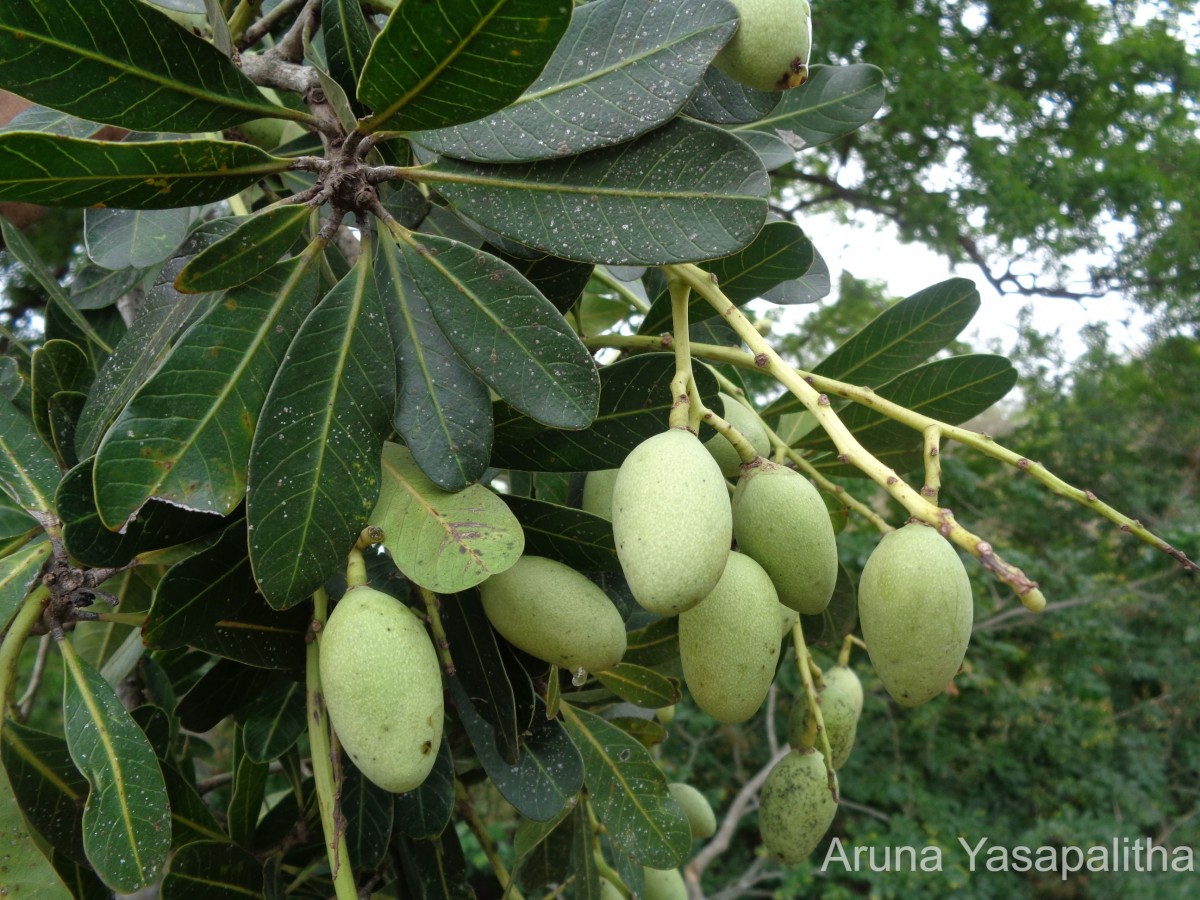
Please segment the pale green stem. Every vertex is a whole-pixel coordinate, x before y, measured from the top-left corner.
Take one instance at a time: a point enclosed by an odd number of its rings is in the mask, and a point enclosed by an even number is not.
[[[690,400],[690,389],[692,385],[690,342],[688,328],[688,308],[690,289],[686,284],[673,279],[669,283],[672,311],[672,323],[673,343],[676,366],[675,374],[670,384],[673,401],[668,424],[672,428],[688,428],[691,424],[690,419],[693,412]]]
[[[7,717],[10,698],[16,682],[18,660],[25,642],[41,618],[45,601],[49,596],[49,589],[40,584],[27,595],[18,611],[12,620],[0,646],[0,732]]]
[[[322,588],[313,594],[313,638],[306,650],[306,680],[308,733],[313,774],[326,848],[337,900],[358,900],[345,834],[345,822],[339,807],[340,786],[335,774],[330,724],[322,692],[319,665],[319,645],[328,610],[328,597]]]
[[[431,630],[435,647],[446,674],[451,677],[456,674],[456,669],[450,650],[450,644],[440,617],[440,600],[434,592],[422,587],[420,593],[426,609],[426,618]]]
[[[824,758],[828,774],[830,791],[836,804],[840,798],[837,776],[832,764],[832,751],[817,695],[817,691],[813,676],[813,666],[807,650],[801,622],[796,622],[792,629],[792,637],[797,656],[797,663],[801,676],[808,705],[809,716],[803,741],[808,746],[814,746],[810,738],[814,736],[819,743],[819,749]]]
[[[367,584],[368,578],[364,558],[360,549],[356,546],[349,551],[346,570],[347,591]]]
[[[621,298],[638,312],[642,314],[649,312],[651,306],[639,296],[625,283],[618,279],[603,267],[597,267],[593,270],[592,277],[618,294]]]
[[[925,481],[920,493],[932,502],[936,505],[941,485],[941,475],[940,452],[941,430],[940,425],[930,425],[923,430],[923,451],[925,475]]]
[[[852,634],[848,634],[844,639],[837,658],[836,665],[844,667],[848,666],[852,650],[856,646],[865,649],[865,645],[863,641]]]

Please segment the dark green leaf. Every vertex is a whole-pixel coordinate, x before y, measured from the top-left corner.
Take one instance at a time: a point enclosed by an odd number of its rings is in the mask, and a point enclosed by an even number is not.
[[[592,274],[594,267],[591,263],[582,263],[549,255],[523,256],[511,255],[485,244],[485,249],[509,264],[525,278],[564,315],[578,301]]]
[[[678,702],[681,696],[678,680],[665,677],[648,668],[625,662],[621,662],[608,671],[594,673],[595,677],[610,690],[622,699],[637,706],[648,709],[657,709],[673,705]]]
[[[288,608],[308,596],[343,563],[347,552],[367,522],[380,491],[380,458],[385,437],[389,434],[396,396],[395,354],[372,271],[370,255],[365,248],[358,264],[332,289],[305,320],[290,347],[267,396],[250,455],[247,513],[250,530],[250,556],[259,588],[275,608]]]
[[[183,241],[196,214],[194,209],[186,207],[154,210],[91,209],[84,210],[84,238],[89,259],[107,269],[145,268],[165,260]]]
[[[190,638],[189,644],[217,655],[256,667],[291,671],[302,670],[304,663],[305,641],[310,632],[311,610],[302,604],[283,612],[274,611],[255,593],[238,612],[222,618],[210,629],[198,632]]]
[[[372,870],[379,866],[391,839],[395,807],[392,794],[374,784],[360,773],[348,759],[343,764],[343,779],[341,788],[339,809],[346,822],[346,835],[351,864],[358,870]]]
[[[226,818],[227,827],[232,841],[244,847],[251,847],[264,797],[269,765],[253,759],[246,754],[244,746],[244,728],[240,725],[235,728],[232,743],[232,765],[233,781],[227,807]]]
[[[455,661],[456,677],[469,698],[474,709],[491,727],[498,753],[508,765],[515,765],[519,757],[519,743],[521,727],[518,722],[514,685],[509,681],[494,632],[474,591],[442,599],[441,615],[451,653]],[[528,682],[520,687],[528,690]]]
[[[0,844],[4,849],[6,868],[0,876],[0,883],[13,897],[24,896],[47,900],[72,900],[71,894],[31,836],[5,772],[0,771]]]
[[[430,840],[415,840],[399,835],[394,842],[401,865],[407,900],[475,900],[476,895],[467,879],[468,869],[457,833],[454,829],[448,829],[440,836]]]
[[[570,876],[572,847],[574,838],[573,819],[571,808],[564,808],[563,814],[545,822],[522,820],[518,826],[514,839],[514,851],[518,860],[513,872],[514,879],[519,875],[522,886],[528,891],[534,891],[544,886],[565,882]]]
[[[489,464],[492,436],[492,404],[487,388],[447,341],[422,294],[414,287],[395,244],[387,240],[381,244],[375,272],[378,288],[388,315],[397,357],[399,392],[394,424],[421,470],[434,484],[445,490],[460,490],[480,478]]]
[[[803,86],[785,92],[782,100],[772,113],[740,128],[779,134],[796,150],[824,143],[855,131],[874,117],[884,101],[883,71],[873,65],[856,64],[843,66],[814,65],[810,69],[809,79]]]
[[[382,484],[377,505],[369,520],[384,531],[383,541],[398,568],[414,583],[438,593],[455,593],[475,586],[491,575],[507,570],[523,551],[524,539],[519,523],[500,498],[484,486],[475,484],[458,493],[447,493],[436,486],[420,471],[408,449],[390,442],[384,445],[382,460]]]
[[[601,900],[600,875],[597,866],[595,842],[595,832],[586,801],[581,801],[571,813],[571,827],[572,839],[569,857],[572,882],[568,896],[577,900]]]
[[[547,429],[501,404],[495,414],[496,434],[491,463],[497,467],[523,470],[569,472],[619,467],[630,451],[642,441],[665,429],[672,402],[669,384],[675,370],[673,354],[643,354],[606,366],[601,373],[601,389],[598,414],[590,427],[579,431]],[[715,378],[704,367],[697,367],[694,373],[698,389],[705,404],[715,403],[718,391]]]
[[[644,718],[632,716],[616,716],[607,720],[628,734],[644,746],[650,748],[662,743],[667,739],[667,732],[663,725],[655,718]]]
[[[0,752],[15,796],[24,815],[50,845],[65,853],[74,861],[87,864],[83,849],[82,809],[88,790],[88,782],[74,766],[66,742],[61,737],[32,729],[13,721],[5,721]]]
[[[578,571],[590,572],[605,571],[619,571],[620,567],[616,552],[611,523],[588,512],[543,501],[503,494],[504,500],[520,521],[525,537],[525,550],[527,554],[552,558],[565,563]]]
[[[591,802],[611,841],[644,865],[664,869],[679,867],[691,852],[691,832],[686,818],[670,796],[666,778],[644,746],[624,732],[593,714],[563,703],[563,712],[568,730],[584,761],[586,783]]]
[[[307,256],[281,263],[250,283],[229,294],[181,337],[167,358],[131,400],[100,443],[95,464],[96,501],[101,518],[110,529],[120,527],[153,497],[193,510],[225,516],[246,498],[247,468],[256,424],[270,384],[293,334],[311,308],[316,286],[316,273]]]
[[[442,742],[433,768],[421,786],[411,791],[395,795],[395,831],[416,839],[432,839],[443,833],[449,823],[454,804],[454,787],[455,771],[453,755],[447,735]]]
[[[37,527],[36,522],[5,492],[0,490],[0,542],[7,542],[28,532]]]
[[[0,562],[0,630],[6,627],[11,618],[41,572],[42,566],[50,556],[51,546],[46,539],[38,539],[4,557]]]
[[[717,127],[678,118],[667,125],[626,144],[560,160],[501,166],[442,159],[421,170],[422,177],[436,183],[438,191],[469,218],[512,240],[566,259],[618,265],[649,265],[703,260],[732,253],[749,244],[765,222],[769,180],[756,154],[741,141]]]
[[[960,278],[951,278],[916,293],[888,308],[840,346],[812,370],[816,374],[857,385],[877,387],[932,356],[952,342],[979,310],[980,295],[971,281]],[[768,407],[763,414],[774,416],[804,408],[801,402],[790,395],[786,395]]]
[[[7,400],[0,400],[0,487],[25,511],[53,514],[53,496],[62,475],[49,448],[36,433],[32,423]]]
[[[398,5],[372,47],[358,86],[358,99],[376,113],[359,128],[366,134],[379,129],[404,130],[438,128],[470,121],[508,106],[537,78],[569,24],[571,3],[546,4],[543,0],[457,0],[453,3],[410,3]]]
[[[686,115],[716,124],[737,124],[754,122],[768,116],[778,105],[786,92],[765,92],[743,86],[714,67],[709,67],[697,91],[690,99],[684,109]]]
[[[303,683],[284,678],[277,678],[238,713],[242,726],[242,745],[247,757],[255,762],[268,763],[280,757],[297,742],[306,729],[305,706],[305,691]]]
[[[89,781],[90,791],[83,815],[84,847],[87,858],[103,881],[119,893],[131,893],[157,880],[171,845],[170,813],[164,781],[155,752],[123,706],[112,687],[76,653],[68,640],[59,643],[64,663],[64,725],[72,760]]]
[[[169,763],[161,765],[171,807],[173,846],[177,848],[196,840],[224,840],[225,836],[211,811],[192,784]]]
[[[793,163],[796,158],[796,153],[789,144],[778,135],[755,131],[741,131],[737,134],[745,143],[753,149],[766,169],[771,172]]]
[[[93,135],[104,126],[99,123],[74,117],[57,110],[35,104],[24,109],[7,122],[4,126],[0,127],[0,131],[27,131],[50,132],[75,137],[88,137]]]
[[[70,285],[71,302],[77,309],[84,310],[100,309],[112,305],[145,278],[149,270],[144,269],[122,269],[113,271],[94,265],[87,265],[75,276]]]
[[[70,893],[74,900],[112,900],[113,894],[97,877],[90,866],[78,864],[63,853],[56,849],[50,852],[51,863]],[[44,896],[39,893],[38,897]]]
[[[145,735],[155,752],[161,763],[169,759],[172,737],[172,722],[163,708],[146,702],[130,711],[132,718]],[[179,843],[173,840],[173,845]]]
[[[308,117],[269,102],[227,57],[171,20],[136,0],[91,0],[87,4],[65,0],[48,8],[38,0],[6,0],[0,7],[0,86],[49,107],[133,130],[188,132],[216,131],[249,119],[271,115],[302,120]]]
[[[175,288],[182,293],[200,293],[229,289],[245,283],[266,271],[295,243],[312,215],[312,210],[304,204],[293,204],[268,209],[253,215],[239,223],[233,231],[211,244],[189,260],[175,279]]]
[[[515,269],[492,255],[449,239],[409,232],[397,242],[411,278],[426,299],[444,336],[477,375],[512,406],[541,422],[555,428],[581,428],[589,425],[595,415],[599,386],[595,363],[586,348],[553,306]]]
[[[478,712],[457,677],[449,675],[446,680],[455,708],[485,771],[501,794],[525,817],[538,821],[545,821],[554,817],[570,802],[583,784],[583,765],[577,750],[557,719],[546,719],[544,711],[534,716],[531,732],[523,741],[517,765],[507,764],[498,752],[493,729]]]
[[[814,247],[814,260],[809,270],[802,278],[782,283],[768,291],[763,297],[770,302],[787,305],[813,303],[828,295],[831,289],[830,274],[827,263]]]
[[[59,392],[86,393],[94,374],[87,356],[77,345],[61,340],[49,340],[34,351],[31,369],[32,412],[35,428],[44,441],[51,446],[56,446],[50,420],[50,403],[53,396]]]
[[[358,80],[365,66],[373,38],[359,0],[322,0],[320,19],[329,73],[349,100],[355,97]]]
[[[857,623],[857,608],[856,587],[847,569],[839,563],[837,579],[831,599],[827,607],[818,615],[801,615],[801,622],[807,646],[840,648],[845,637],[853,631]]]
[[[655,621],[637,630],[629,632],[627,639],[627,650],[622,662],[630,663],[650,668],[677,664],[679,656],[678,633],[678,617],[670,617]]]
[[[1006,395],[1016,383],[1018,373],[1005,357],[987,354],[971,354],[938,360],[905,372],[878,388],[878,396],[918,413],[951,425],[960,424],[987,410]],[[919,468],[923,463],[922,434],[868,407],[852,404],[839,412],[839,418],[861,443],[877,458],[901,473]],[[816,452],[833,451],[834,445],[823,432],[814,431],[799,446]],[[831,460],[815,463],[835,476],[861,476],[860,469]]]
[[[413,139],[444,155],[481,162],[511,162],[558,158],[626,142],[672,119],[697,87],[712,59],[735,31],[738,19],[732,6],[721,3],[698,5],[680,1],[647,3],[642,0],[599,0],[577,8],[567,31],[539,77],[523,96],[493,115],[449,129],[415,134]]]
[[[713,275],[725,296],[739,306],[764,295],[781,283],[804,277],[814,261],[814,250],[811,242],[799,226],[792,222],[776,221],[767,224],[747,247],[735,254],[705,263],[703,268]],[[670,296],[666,292],[658,297],[638,328],[639,334],[658,334],[673,330]],[[689,302],[689,323],[696,323],[712,318],[717,312],[703,298],[693,295]]]
[[[202,733],[210,730],[244,703],[249,702],[275,678],[272,673],[229,659],[218,659],[214,666],[203,674],[180,700],[176,710],[181,726],[196,733]]]
[[[104,206],[111,208],[158,209],[209,204],[237,193],[263,177],[285,171],[291,163],[243,143],[201,139],[114,143],[23,132],[0,133],[0,199],[69,207]]]
[[[170,504],[153,501],[147,504],[121,534],[108,530],[100,520],[95,504],[93,485],[93,459],[88,459],[69,471],[63,478],[56,493],[55,502],[66,547],[77,560],[91,566],[122,566],[139,554],[185,543],[223,526],[224,521],[215,517],[192,513]]]
[[[161,887],[161,897],[165,900],[243,900],[247,897],[261,897],[263,890],[263,864],[247,851],[233,844],[215,841],[198,841],[182,847],[173,854]]]
[[[74,466],[78,461],[74,446],[74,441],[78,420],[87,401],[87,394],[68,391],[60,391],[49,397],[49,422],[52,444],[55,451],[59,456],[64,466]]]

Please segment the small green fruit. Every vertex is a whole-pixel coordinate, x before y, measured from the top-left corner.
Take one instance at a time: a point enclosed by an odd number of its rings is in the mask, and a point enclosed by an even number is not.
[[[818,491],[804,476],[792,469],[763,460],[759,464],[743,471],[732,500],[734,533],[739,549],[757,561],[769,574],[777,589],[781,603],[807,616],[823,612],[831,599],[837,579],[838,565],[836,539],[827,509]]]
[[[618,469],[607,469],[588,472],[585,478],[581,505],[583,510],[611,521],[612,517],[612,497]]]
[[[692,607],[710,593],[720,577],[728,557],[732,535],[732,521],[727,486],[718,466],[694,434],[684,429],[671,429],[643,441],[630,453],[621,466],[613,490],[613,530],[619,560],[634,599],[647,611],[663,616],[674,615]]]
[[[822,716],[829,739],[834,770],[840,771],[851,753],[856,735],[857,724],[862,709],[863,695],[861,683],[853,670],[846,667],[831,667],[823,676],[824,686],[818,695]],[[798,749],[807,749],[811,746],[819,747],[819,742],[807,746],[803,740],[808,721],[808,702],[802,694],[797,699],[789,716],[788,733],[789,744]]]
[[[766,91],[777,91],[800,86],[807,80],[812,34],[810,5],[806,0],[731,0],[739,13],[739,26],[733,37],[717,56],[713,64],[728,76],[749,87]]]
[[[682,875],[678,869],[664,870],[644,867],[644,891],[642,895],[643,900],[687,900],[688,896],[686,886]]]
[[[479,587],[484,611],[496,631],[512,644],[537,658],[574,671],[596,672],[610,669],[619,662],[626,649],[626,633],[621,615],[604,591],[584,576],[566,565],[546,558],[524,555],[506,571],[490,576]]]
[[[390,792],[406,792],[419,786],[431,771],[440,745],[444,718],[443,691],[440,665],[432,643],[421,621],[396,599],[366,586],[350,589],[336,605],[320,635],[319,666],[323,694],[332,725],[348,755],[367,779]]]
[[[599,900],[625,900],[624,896],[614,884],[604,877],[600,877],[600,881]]]
[[[707,838],[715,834],[717,825],[714,811],[706,798],[695,788],[685,783],[675,782],[668,784],[668,789],[672,797],[683,811],[688,820],[693,838]]]
[[[949,542],[934,529],[917,522],[885,535],[867,560],[859,586],[859,616],[865,641],[873,665],[889,694],[903,706],[916,706],[941,693],[961,666],[969,641],[973,619],[973,602],[970,582],[960,558]]]
[[[768,776],[760,793],[760,804],[758,812],[760,834],[767,850],[787,864],[795,864],[808,857],[828,830],[837,808],[830,791],[826,767],[822,755],[815,751],[794,750],[776,764]]]
[[[749,441],[759,455],[764,456],[770,452],[770,442],[767,434],[758,418],[736,399],[724,393],[718,394],[723,404],[722,416]],[[717,462],[724,477],[735,477],[740,474],[741,460],[737,452],[727,438],[718,433],[704,442],[706,448]]]
[[[780,603],[779,606],[781,639],[786,638],[800,618],[800,613]]]
[[[663,726],[668,726],[673,722],[676,714],[676,708],[674,704],[669,706],[660,708],[655,710],[655,716]]]
[[[780,648],[778,599],[770,578],[754,560],[738,552],[731,552],[724,573],[711,593],[695,607],[680,614],[678,626],[680,653],[684,679],[693,698],[702,710],[723,723],[744,722],[756,713],[765,699],[775,674]]]

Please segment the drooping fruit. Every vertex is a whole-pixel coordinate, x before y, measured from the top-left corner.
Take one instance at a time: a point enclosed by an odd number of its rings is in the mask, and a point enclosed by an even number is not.
[[[933,528],[914,522],[884,536],[869,557],[859,584],[858,605],[863,634],[871,661],[889,694],[903,706],[916,706],[941,693],[961,666],[968,645],[973,621],[973,602],[970,582],[961,560],[951,544]]]
[[[484,611],[494,628],[513,645],[537,658],[574,671],[581,669],[590,672],[607,670],[618,663],[626,650],[626,633],[621,615],[604,591],[586,577],[563,563],[541,557],[524,555],[510,568],[485,580],[479,587]]]
[[[836,665],[823,674],[824,687],[818,694],[823,721],[829,738],[833,767],[840,771],[851,753],[856,735],[857,724],[862,710],[863,694],[861,683],[852,669]],[[808,705],[805,695],[797,697],[789,717],[788,738],[790,745],[799,749],[820,748],[819,741],[807,742],[803,740],[808,722]]]
[[[777,589],[781,603],[806,615],[817,615],[826,608],[833,594],[838,572],[836,539],[827,509],[817,489],[798,471],[760,459],[759,464],[743,471],[732,500],[734,533],[739,550],[756,560],[769,574]]]
[[[644,875],[644,885],[643,900],[687,900],[688,895],[685,883],[681,873],[678,869],[672,869],[666,870],[643,867]]]
[[[778,91],[800,86],[807,80],[812,34],[810,5],[807,0],[731,0],[739,13],[739,26],[733,37],[717,56],[713,64],[725,74],[746,86],[765,91]]]
[[[417,788],[431,771],[440,746],[444,719],[443,690],[439,662],[433,645],[421,621],[395,598],[366,586],[351,589],[338,601],[320,634],[319,667],[323,695],[332,725],[348,755],[366,778],[388,791],[403,792]]]
[[[722,416],[749,441],[759,455],[764,456],[770,452],[770,442],[767,434],[758,418],[736,399],[722,392],[719,396],[723,404]],[[741,460],[737,452],[727,438],[718,433],[705,441],[704,445],[716,461],[725,477],[736,477],[740,472]]]
[[[826,767],[822,755],[815,751],[793,750],[771,770],[761,790],[758,814],[760,833],[767,850],[787,864],[795,864],[808,857],[828,830],[837,808],[830,791]]]
[[[581,505],[583,510],[612,521],[612,495],[618,469],[605,469],[588,472],[585,478]]]
[[[691,785],[680,782],[673,782],[667,785],[672,797],[682,810],[687,818],[693,838],[707,838],[715,834],[717,825],[714,811],[705,796]]]
[[[726,483],[717,464],[693,433],[683,429],[671,429],[643,441],[630,453],[621,466],[613,490],[613,530],[619,560],[634,599],[649,612],[664,616],[675,615],[699,603],[717,584],[729,554],[733,523]]]
[[[775,674],[780,648],[778,598],[770,578],[754,560],[736,551],[730,553],[725,570],[713,591],[696,606],[680,614],[678,626],[680,655],[685,683],[698,707],[722,723],[744,722],[755,714],[765,699]]]

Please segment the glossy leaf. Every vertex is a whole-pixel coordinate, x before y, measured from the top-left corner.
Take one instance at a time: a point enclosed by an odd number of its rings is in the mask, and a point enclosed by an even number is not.
[[[105,126],[99,123],[75,117],[51,108],[35,104],[22,110],[1,127],[0,131],[28,131],[47,132],[76,137],[90,137]]]
[[[387,240],[381,244],[374,275],[388,316],[397,358],[399,393],[393,424],[423,472],[442,490],[460,490],[480,478],[489,466],[492,437],[492,406],[488,389],[452,347],[434,317],[424,296],[415,288],[395,244]]]
[[[830,294],[831,288],[831,280],[828,264],[814,247],[814,257],[812,265],[806,274],[798,279],[781,283],[768,291],[763,297],[770,302],[781,304],[803,304],[815,302]]]
[[[676,0],[648,4],[642,0],[596,0],[577,9],[562,40],[536,81],[522,97],[494,114],[453,128],[415,134],[412,138],[440,154],[481,162],[510,162],[557,158],[622,143],[658,127],[676,115],[701,81],[709,64],[737,27],[734,7],[723,3],[697,4]]]
[[[482,485],[472,485],[458,493],[443,492],[422,473],[408,449],[393,443],[386,443],[382,455],[383,478],[378,503],[368,520],[383,529],[385,544],[398,568],[414,583],[438,593],[456,593],[477,585],[492,574],[507,570],[517,559],[525,546],[521,526],[501,499]]]
[[[394,350],[372,272],[370,254],[365,251],[356,267],[332,289],[305,320],[291,345],[267,396],[250,454],[247,514],[250,531],[250,556],[258,586],[274,608],[287,608],[307,597],[344,563],[346,553],[366,523],[380,491],[380,455],[385,436],[390,433],[396,386]]]
[[[225,616],[209,629],[200,631],[189,638],[189,645],[226,658],[261,668],[290,671],[300,671],[304,665],[305,642],[310,633],[311,611],[303,604],[282,612],[271,609],[258,595],[249,595],[247,603],[235,613]]]
[[[195,216],[195,210],[185,207],[154,210],[91,209],[84,210],[84,237],[87,254],[92,261],[107,269],[144,268],[166,259],[183,241]]]
[[[645,709],[657,709],[673,705],[681,698],[678,680],[665,677],[650,669],[630,663],[621,662],[609,670],[595,673],[595,677],[606,687],[623,700]]]
[[[148,270],[127,268],[118,270],[109,270],[90,263],[80,270],[70,284],[70,295],[72,304],[78,309],[83,310],[101,309],[111,305],[127,293],[147,276]]]
[[[710,65],[700,86],[684,108],[684,114],[715,124],[739,124],[757,121],[769,115],[778,105],[787,92],[765,92],[746,87]]]
[[[395,812],[394,795],[374,784],[357,770],[351,761],[343,761],[343,777],[338,808],[346,821],[346,835],[350,861],[357,870],[371,870],[378,867],[386,852],[391,836]]]
[[[629,633],[627,637],[627,649],[623,662],[634,664],[650,668],[677,664],[679,659],[678,626],[677,616],[658,620]]]
[[[5,869],[0,875],[0,884],[12,897],[25,896],[48,900],[72,900],[72,895],[31,836],[5,772],[0,771],[0,842],[6,858]]]
[[[181,726],[196,733],[202,733],[212,729],[223,719],[245,704],[253,702],[253,698],[270,685],[276,676],[270,671],[251,667],[230,659],[218,659],[187,691],[179,700],[176,710]]]
[[[571,854],[574,838],[574,822],[573,809],[565,807],[561,814],[545,822],[521,820],[514,835],[513,848],[517,859],[512,876],[519,876],[522,887],[531,892],[547,885],[566,882],[570,878],[571,866]]]
[[[980,297],[973,283],[963,278],[951,278],[916,293],[888,308],[841,345],[811,371],[816,374],[857,385],[878,387],[942,350],[958,336],[979,309]],[[803,409],[801,402],[788,394],[768,407],[763,414],[772,416]]]
[[[369,54],[373,37],[363,13],[361,3],[356,0],[322,0],[320,18],[329,73],[349,100],[356,96],[356,86]]]
[[[591,802],[611,841],[646,866],[667,869],[680,866],[691,852],[691,832],[685,817],[668,792],[666,778],[644,746],[624,732],[592,713],[564,704],[563,709],[566,726],[584,761],[586,782]]]
[[[576,304],[592,275],[594,268],[592,264],[563,259],[552,255],[519,256],[485,245],[485,249],[509,264],[525,278],[564,315]]]
[[[782,283],[803,277],[809,271],[814,259],[813,245],[799,226],[792,222],[775,221],[767,224],[747,247],[735,254],[705,263],[702,267],[714,277],[722,292],[736,305],[740,306],[756,298],[766,296],[771,289]],[[671,303],[669,293],[660,294],[638,328],[639,334],[656,334],[672,331]],[[688,305],[690,323],[701,322],[716,315],[715,309],[703,299],[693,294]]]
[[[652,748],[664,742],[668,737],[667,732],[663,725],[655,718],[643,718],[635,716],[616,716],[607,720],[612,724],[616,726],[647,748]]]
[[[42,567],[50,557],[51,546],[48,540],[38,539],[31,542],[0,560],[0,631],[6,626],[41,572]]]
[[[242,745],[246,756],[254,762],[268,763],[280,757],[297,742],[306,729],[304,686],[302,682],[278,677],[239,712],[239,717],[242,727]]]
[[[904,373],[877,389],[877,395],[915,412],[952,425],[960,424],[985,411],[1007,395],[1017,381],[1017,372],[1005,357],[988,354],[971,354],[937,360]],[[922,466],[922,434],[874,410],[855,404],[839,411],[839,418],[862,444],[878,459],[902,474]],[[839,464],[834,460],[820,460],[815,464],[836,476],[861,476],[861,472],[852,466]],[[800,446],[819,452],[833,449],[833,444],[822,432],[814,431]]]
[[[182,293],[200,293],[229,289],[250,281],[269,269],[297,240],[312,215],[312,210],[304,204],[292,204],[262,211],[244,220],[230,233],[211,244],[189,260],[175,279],[175,288]]]
[[[471,219],[512,240],[567,259],[618,265],[649,265],[703,260],[732,253],[750,243],[765,222],[769,180],[756,154],[742,142],[717,127],[678,118],[667,125],[626,144],[560,160],[500,166],[441,159],[421,171],[454,206]]]
[[[565,563],[580,572],[620,571],[610,522],[585,511],[539,500],[509,495],[503,495],[504,500],[520,521],[526,538],[525,550],[527,554],[552,558]]]
[[[49,448],[36,433],[33,424],[7,400],[0,400],[0,487],[25,511],[52,514],[54,494],[61,476],[59,468]]]
[[[22,812],[46,842],[79,863],[88,863],[83,848],[82,808],[88,792],[88,782],[74,766],[66,742],[61,737],[31,728],[14,721],[5,721],[0,755],[14,794]]]
[[[56,447],[51,421],[51,397],[61,392],[86,393],[93,376],[88,356],[75,344],[62,340],[49,340],[33,352],[31,371],[32,408],[34,425],[38,433],[49,446]]]
[[[448,828],[440,837],[429,840],[415,840],[401,836],[395,842],[395,852],[400,860],[407,900],[475,900],[476,895],[467,878],[468,869],[457,832]]]
[[[397,242],[412,281],[426,299],[444,336],[477,376],[513,406],[541,423],[558,428],[583,428],[593,420],[598,397],[599,378],[594,361],[582,342],[554,307],[517,271],[496,257],[453,240],[427,235],[410,235]]]
[[[590,427],[579,431],[564,431],[544,428],[502,405],[496,411],[496,434],[491,463],[497,467],[523,470],[569,472],[618,467],[638,443],[665,429],[672,401],[669,383],[674,374],[674,355],[664,353],[640,355],[606,366],[601,373],[601,389],[598,413]],[[695,380],[705,404],[715,403],[718,391],[715,379],[704,367],[696,367]]]
[[[269,764],[251,758],[244,750],[244,728],[239,725],[234,730],[231,755],[232,759],[231,767],[233,778],[226,811],[226,824],[231,839],[236,843],[247,848],[251,846],[260,811],[264,800]]]
[[[806,643],[811,647],[816,646],[834,648],[840,648],[845,637],[854,631],[857,621],[857,597],[855,584],[847,569],[839,563],[838,572],[833,594],[827,607],[818,615],[801,615],[801,623]]]
[[[454,788],[455,772],[454,761],[448,738],[444,737],[432,770],[423,783],[416,789],[395,795],[395,831],[416,839],[432,839],[441,834],[449,823],[454,804]]]
[[[813,65],[808,80],[802,87],[783,92],[783,98],[771,114],[738,128],[756,130],[780,135],[796,150],[821,144],[855,131],[873,118],[884,102],[883,71],[873,65],[855,64],[843,66]]]
[[[270,385],[293,334],[311,308],[316,288],[316,274],[303,257],[279,264],[254,281],[229,294],[181,337],[167,358],[130,401],[98,447],[95,468],[96,499],[101,518],[111,528],[120,527],[152,497],[189,509],[225,516],[245,499],[249,461],[254,431]]]
[[[273,157],[245,143],[200,139],[114,143],[25,132],[0,133],[0,200],[20,201],[51,206],[78,207],[99,206],[127,209],[162,209],[211,203],[239,192],[265,176],[285,171],[291,162]]]
[[[75,653],[68,640],[59,643],[64,663],[64,723],[68,746],[74,763],[91,785],[83,816],[84,849],[88,859],[104,883],[120,893],[130,893],[156,881],[171,845],[170,813],[164,781],[155,753],[108,683]]]
[[[403,130],[438,128],[469,121],[508,106],[538,77],[570,21],[571,3],[547,3],[542,0],[457,0],[453,3],[398,4],[373,44],[358,86],[358,99],[376,113],[359,128],[366,133],[380,129]]]
[[[161,896],[164,900],[243,900],[247,897],[263,896],[263,864],[246,850],[228,842],[210,841],[198,841],[184,846],[173,854],[162,883]]]
[[[135,0],[63,0],[49,8],[38,0],[6,0],[0,7],[0,86],[46,106],[133,130],[173,132],[217,131],[246,120],[263,116],[303,119],[308,117],[270,103],[225,55],[174,22]]]

